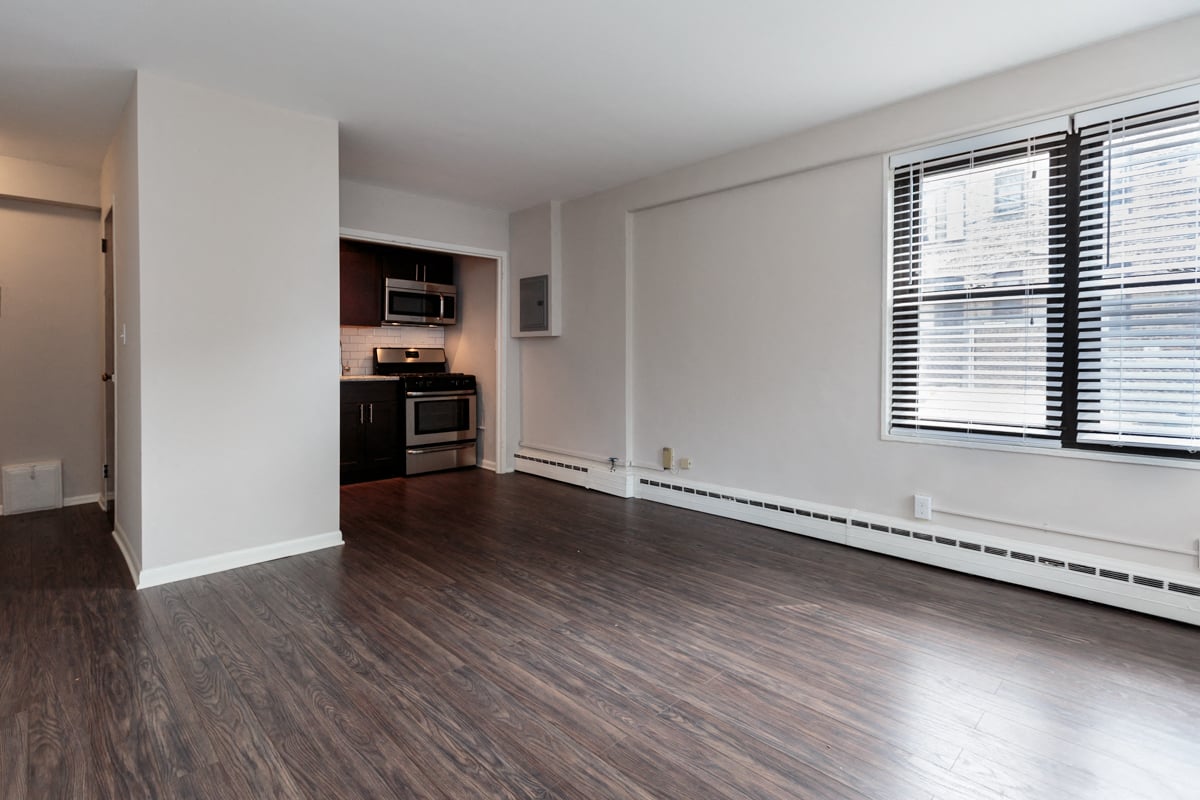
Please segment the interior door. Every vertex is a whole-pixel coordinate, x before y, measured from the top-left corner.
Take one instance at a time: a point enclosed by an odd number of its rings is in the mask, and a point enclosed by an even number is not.
[[[110,209],[105,219],[104,228],[105,251],[104,257],[104,374],[105,438],[105,462],[103,470],[104,478],[104,497],[109,523],[113,525],[115,518],[115,469],[116,465],[115,442],[115,382],[112,378],[115,373],[115,344],[114,339],[115,317],[113,214]]]

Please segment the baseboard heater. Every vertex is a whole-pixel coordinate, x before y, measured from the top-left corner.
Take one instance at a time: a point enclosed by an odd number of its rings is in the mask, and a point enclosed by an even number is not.
[[[901,526],[851,511],[835,512],[770,501],[732,491],[720,491],[642,477],[639,481],[637,496],[899,557],[1142,612],[1200,625],[1200,577],[1192,579],[1150,566],[1116,561],[992,536],[956,532],[941,527],[924,529],[907,523]]]

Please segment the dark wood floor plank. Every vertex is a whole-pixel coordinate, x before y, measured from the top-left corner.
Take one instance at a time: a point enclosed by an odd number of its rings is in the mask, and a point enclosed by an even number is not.
[[[722,675],[688,699],[688,704],[737,725],[747,735],[772,746],[876,800],[898,800],[904,798],[923,800],[929,796],[931,787],[941,787],[957,796],[981,799],[1002,797],[999,793],[950,772],[962,752],[961,740],[968,732],[960,731],[953,741],[917,725],[864,731],[838,718],[810,708],[804,701],[803,679],[798,677],[796,693],[785,695],[750,684],[732,675]]]
[[[194,617],[196,626],[203,628],[216,653],[297,783],[309,797],[324,797],[346,792],[359,796],[381,796],[407,790],[407,784],[390,785],[371,769],[361,753],[346,743],[342,730],[320,714],[329,704],[320,692],[321,703],[305,691],[305,683],[283,668],[262,646],[263,638],[252,633],[253,612],[230,606],[231,593],[220,591],[222,585],[204,577],[180,588],[182,607]]]
[[[186,685],[200,724],[210,740],[219,763],[223,764],[228,774],[239,782],[254,788],[262,797],[283,798],[302,796],[292,775],[229,674],[199,625],[187,612],[185,605],[171,587],[161,587],[147,599],[153,612],[169,657],[173,658]],[[183,632],[179,637],[167,635],[172,630]]]
[[[391,667],[396,663],[374,652],[370,644],[348,630],[344,636],[339,625],[329,617],[330,611],[300,588],[282,583],[271,584],[273,602],[263,601],[261,583],[236,585],[235,591],[274,632],[270,641],[280,646],[277,654],[289,658],[293,674],[305,675],[306,669],[318,671],[325,695],[337,692],[344,683],[357,682],[359,691],[331,699],[327,709],[338,716],[339,725],[362,724],[375,728],[386,751],[382,769],[390,779],[414,784],[419,796],[441,796],[443,786],[454,786],[452,797],[538,797],[545,789],[464,721],[430,698],[431,694],[419,677],[395,672]],[[293,642],[278,632],[306,625],[311,636]],[[275,579],[258,572],[269,584]]]
[[[790,757],[781,751],[739,734],[735,727],[714,718],[684,701],[669,709],[629,738],[629,742],[649,742],[658,751],[671,753],[671,757],[711,781],[726,786],[727,790],[758,798],[786,798],[803,797],[815,800],[865,800],[865,796],[837,779]]]
[[[85,506],[0,519],[0,796],[240,798],[280,797],[579,798],[835,798],[861,800],[989,800],[1001,797],[1191,800],[1200,781],[1200,632],[1190,627],[661,505],[623,500],[528,476],[467,470],[342,488],[343,546],[135,593],[102,512]]]
[[[599,757],[608,744],[602,740],[596,740],[592,748],[579,745],[558,725],[541,717],[504,689],[469,666],[465,666],[435,682],[434,687],[463,713],[470,713],[473,718],[504,751],[520,755],[541,785],[548,787],[564,784],[586,791],[594,797],[651,798],[650,794],[634,780]]]
[[[91,771],[86,730],[67,717],[63,709],[60,690],[52,671],[43,671],[36,675],[32,689],[32,701],[28,711],[28,793],[32,798],[59,798],[70,799],[89,796],[95,783]]]
[[[23,800],[28,797],[28,757],[29,745],[27,712],[21,712],[10,716],[0,718],[0,797],[15,800]]]

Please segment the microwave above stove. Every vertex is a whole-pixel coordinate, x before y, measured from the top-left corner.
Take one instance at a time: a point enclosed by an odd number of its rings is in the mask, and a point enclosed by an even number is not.
[[[457,290],[453,285],[439,284],[388,278],[385,282],[384,293],[383,323],[398,325],[452,325],[457,323]]]

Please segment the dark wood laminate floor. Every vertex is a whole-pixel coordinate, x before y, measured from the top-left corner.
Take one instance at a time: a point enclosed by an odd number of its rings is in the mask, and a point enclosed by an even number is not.
[[[360,798],[873,798],[877,800],[988,798],[1200,798],[1200,630],[654,504],[622,500],[526,476],[469,471],[343,488],[344,547],[143,591],[133,592],[99,510],[93,507],[0,518],[0,798]]]

